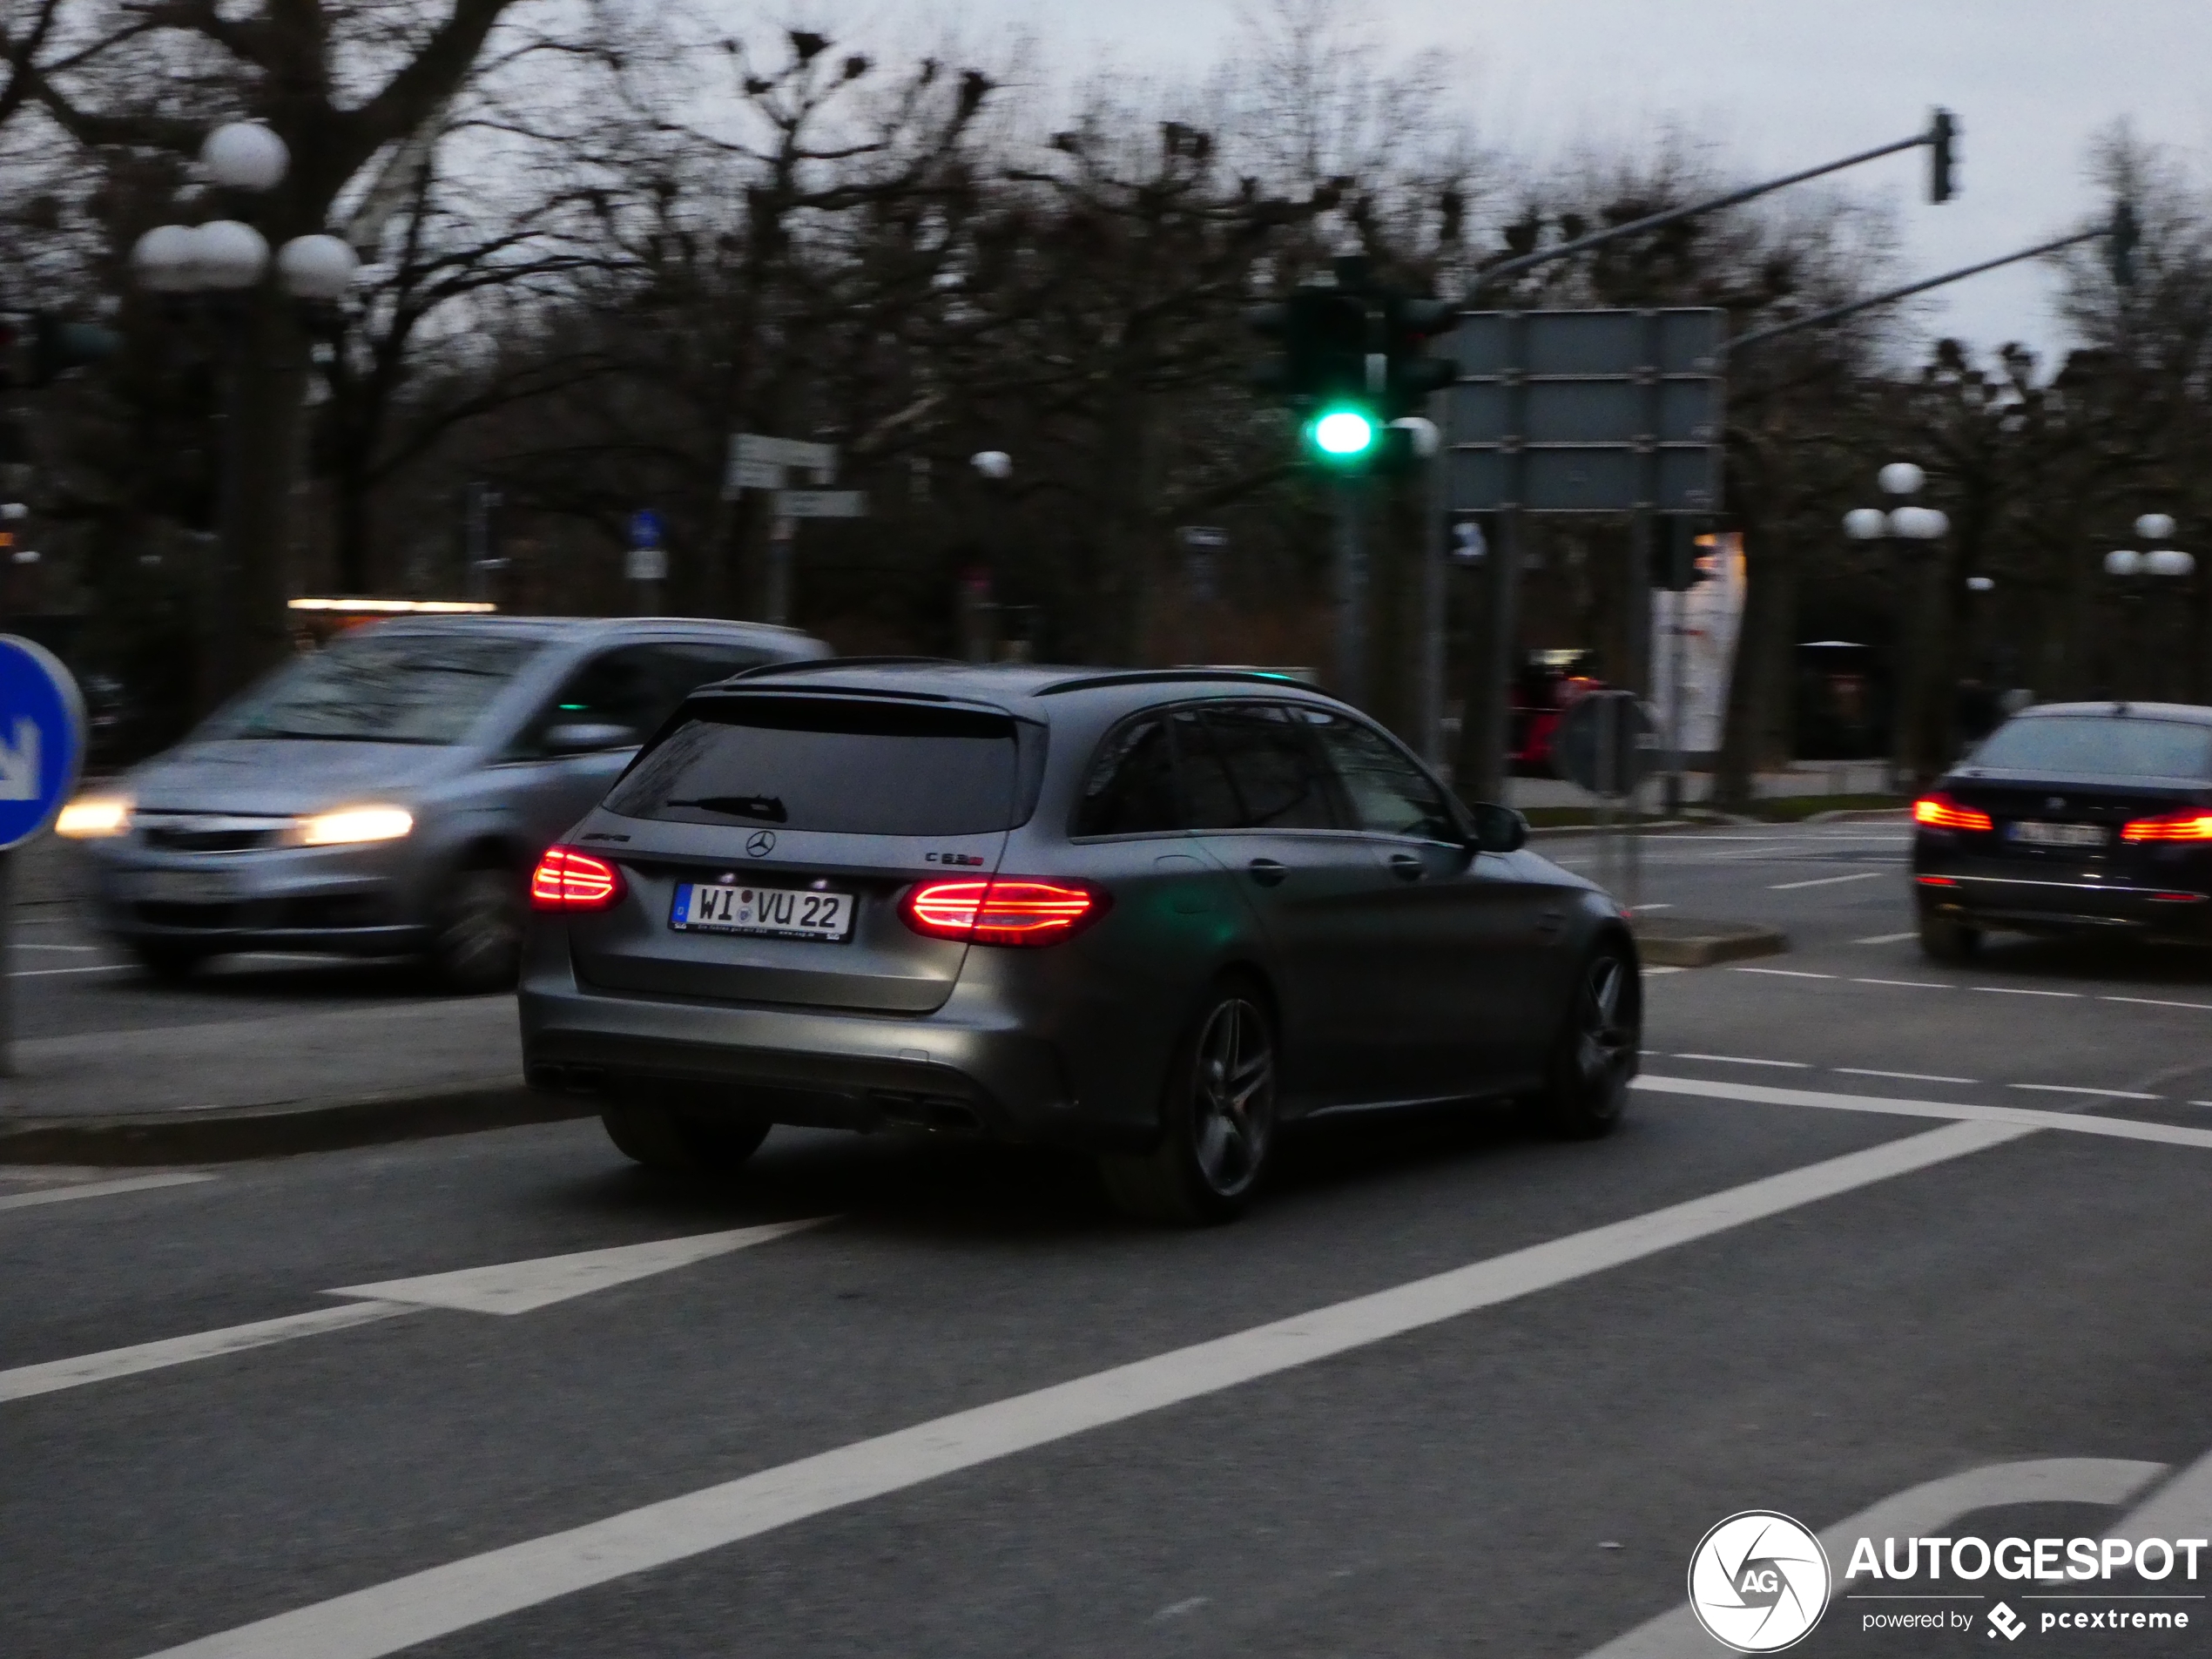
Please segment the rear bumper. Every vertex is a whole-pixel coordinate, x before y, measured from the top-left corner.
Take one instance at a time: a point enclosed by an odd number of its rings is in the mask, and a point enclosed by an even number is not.
[[[1154,1132],[1079,1099],[1055,1046],[1034,1034],[980,988],[964,983],[932,1015],[893,1015],[712,1001],[580,987],[558,935],[535,943],[518,996],[526,1079],[534,1089],[592,1095],[679,1093],[687,1109],[730,1112],[778,1123],[867,1131],[900,1125],[1091,1150],[1134,1150]]]
[[[2212,943],[2212,894],[2189,889],[2138,887],[2116,883],[1948,873],[1915,875],[1916,897],[1924,912],[1985,927],[2037,934],[2127,933]]]

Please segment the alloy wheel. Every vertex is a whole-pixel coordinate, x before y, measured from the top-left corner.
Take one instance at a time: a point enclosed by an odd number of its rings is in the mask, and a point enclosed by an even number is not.
[[[1240,997],[1229,997],[1215,1007],[1197,1040],[1191,1119],[1193,1149],[1200,1174],[1215,1194],[1234,1196],[1252,1183],[1265,1156],[1272,1128],[1274,1055],[1265,1018],[1257,1007]]]

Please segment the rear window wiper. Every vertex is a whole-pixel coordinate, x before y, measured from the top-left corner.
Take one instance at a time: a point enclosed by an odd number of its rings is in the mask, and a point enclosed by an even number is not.
[[[741,817],[779,823],[786,822],[788,815],[781,799],[771,796],[711,796],[694,799],[669,799],[663,803],[668,806],[697,808],[724,815]]]

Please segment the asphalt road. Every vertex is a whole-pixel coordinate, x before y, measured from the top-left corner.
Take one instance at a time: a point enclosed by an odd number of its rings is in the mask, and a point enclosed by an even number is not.
[[[1562,1146],[1478,1112],[1344,1126],[1296,1141],[1266,1202],[1237,1227],[1169,1234],[1119,1223],[1073,1160],[914,1140],[778,1131],[742,1180],[719,1190],[665,1184],[625,1165],[588,1122],[213,1169],[201,1179],[103,1190],[98,1171],[0,1174],[0,1649],[12,1656],[277,1655],[1560,1656],[1717,1653],[1676,1625],[1692,1548],[1725,1515],[1772,1507],[1825,1532],[1898,1497],[1876,1533],[2095,1537],[2134,1512],[2182,1536],[2212,1534],[2206,1264],[2212,1261],[2212,959],[2000,944],[1965,970],[1925,964],[1909,939],[1901,827],[1877,823],[1677,836],[1650,851],[1644,894],[1684,914],[1778,921],[1794,939],[1788,955],[1650,978],[1646,1083],[1615,1137]],[[2167,1653],[2212,1650],[2210,1559],[2197,1580],[1847,1581],[1798,1653]],[[52,994],[86,1021],[134,1001],[409,994],[354,981],[157,993],[119,974]],[[2042,1619],[2094,1607],[2190,1614],[2188,1631],[2044,1629]],[[1871,1627],[1901,1609],[1959,1616],[1945,1632]],[[1986,1622],[2000,1594],[2027,1623],[2015,1643]],[[548,1264],[545,1258],[671,1241],[685,1248]]]

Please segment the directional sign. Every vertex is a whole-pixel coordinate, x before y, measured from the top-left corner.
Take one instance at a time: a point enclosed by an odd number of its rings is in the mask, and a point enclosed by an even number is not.
[[[826,485],[834,479],[838,462],[837,447],[826,443],[780,438],[758,434],[742,433],[732,435],[724,481],[725,498],[732,498],[745,489],[780,489],[788,469],[808,471],[816,485]]]
[[[45,831],[75,788],[82,761],[86,732],[83,701],[70,671],[40,645],[21,637],[0,636],[0,852],[14,847]]]
[[[853,518],[867,516],[867,493],[863,491],[784,489],[776,493],[775,512],[783,518]]]
[[[664,526],[661,516],[653,509],[641,509],[632,514],[629,522],[629,536],[631,547],[637,549],[656,549],[662,546],[664,539]]]

